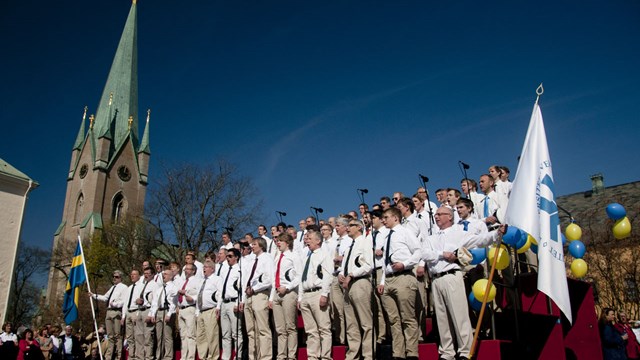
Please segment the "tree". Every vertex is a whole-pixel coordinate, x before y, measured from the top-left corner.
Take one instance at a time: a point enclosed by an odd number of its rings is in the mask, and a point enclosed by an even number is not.
[[[39,313],[40,309],[41,289],[35,284],[35,276],[47,273],[49,268],[49,261],[50,253],[40,248],[26,245],[21,242],[19,246],[16,265],[12,284],[8,310],[6,318],[14,324],[31,324],[34,317]]]
[[[234,165],[220,159],[215,164],[203,165],[186,164],[164,170],[152,191],[148,213],[149,219],[159,230],[161,242],[174,245],[163,248],[168,258],[182,258],[186,250],[205,251],[217,248],[219,241],[212,238],[209,232],[225,227],[234,229],[236,234],[255,228],[260,217],[262,204],[258,197],[256,188],[250,179],[241,175]]]

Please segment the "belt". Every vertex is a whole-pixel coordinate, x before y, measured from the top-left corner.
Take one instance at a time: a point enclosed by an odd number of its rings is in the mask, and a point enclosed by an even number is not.
[[[166,311],[170,309],[167,307],[161,307],[163,308],[159,308],[156,310],[161,311]]]
[[[205,309],[199,311],[202,312],[200,313],[206,312],[215,308],[216,307],[212,307],[210,308]]]
[[[139,310],[142,311],[148,310],[150,307],[146,306],[142,306],[144,307],[139,307]]]
[[[225,299],[224,298],[223,303],[228,303],[237,301],[238,297],[236,297],[234,298]]]
[[[385,276],[386,278],[390,278],[402,275],[405,275],[412,274],[412,271],[410,270],[403,270],[403,271],[395,273],[387,274]]]
[[[442,277],[446,275],[454,274],[459,271],[461,271],[458,269],[452,269],[450,270],[438,273],[433,275],[433,278],[436,279]]]
[[[303,290],[303,293],[307,293],[316,292],[322,289],[320,288],[322,287],[314,287],[314,288]]]
[[[120,308],[109,308],[106,310],[120,311],[122,310],[121,306]]]
[[[195,305],[196,304],[192,304],[190,305],[181,306],[178,308],[182,309],[191,308],[189,307],[194,307]]]
[[[376,270],[382,269],[382,266],[379,266],[374,269]]]
[[[127,313],[131,313],[139,311],[139,309],[138,308],[131,310],[132,309],[126,310],[129,312]]]

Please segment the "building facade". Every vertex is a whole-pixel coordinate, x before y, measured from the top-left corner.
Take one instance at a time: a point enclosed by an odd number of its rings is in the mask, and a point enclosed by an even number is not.
[[[139,136],[137,61],[137,5],[133,1],[96,113],[87,117],[87,108],[85,107],[77,137],[72,149],[62,221],[54,234],[52,260],[47,293],[47,302],[52,313],[59,315],[66,283],[66,272],[78,239],[87,240],[105,224],[118,221],[126,215],[143,214],[150,155],[149,138],[149,110],[146,115],[146,124],[143,135]]]

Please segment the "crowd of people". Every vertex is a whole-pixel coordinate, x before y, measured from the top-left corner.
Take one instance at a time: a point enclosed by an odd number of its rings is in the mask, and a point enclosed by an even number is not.
[[[307,356],[311,359],[331,359],[332,345],[346,344],[346,359],[373,359],[382,342],[392,344],[393,358],[418,359],[418,342],[424,335],[424,319],[429,311],[435,314],[439,332],[439,352],[442,359],[464,359],[469,357],[473,332],[469,314],[464,278],[466,266],[457,256],[459,250],[488,246],[497,242],[507,227],[502,224],[510,190],[507,167],[492,166],[478,181],[463,178],[459,189],[440,189],[435,192],[437,203],[429,200],[425,188],[420,188],[411,197],[397,191],[392,198],[384,197],[370,208],[363,202],[357,210],[322,220],[311,217],[301,220],[297,227],[282,223],[269,227],[260,225],[255,236],[249,232],[235,242],[227,231],[223,234],[219,251],[206,253],[201,260],[196,252],[187,252],[183,264],[162,259],[144,263],[129,273],[130,285],[123,284],[125,274],[119,271],[113,272],[113,286],[104,294],[88,294],[95,300],[106,303],[105,324],[108,342],[105,351],[105,359],[120,358],[126,342],[129,359],[172,359],[179,346],[182,359],[230,359],[234,352],[237,358],[280,360],[298,358],[298,313],[303,318]]]
[[[3,324],[2,331],[0,335],[0,359],[13,360],[93,360],[99,359],[96,343],[97,340],[93,332],[85,337],[78,333],[74,333],[72,326],[66,325],[63,330],[60,326],[48,324],[35,331],[25,326],[20,326],[14,334],[12,324],[8,322]],[[102,327],[98,334],[104,335]]]
[[[438,350],[441,359],[469,359],[473,334],[468,301],[470,267],[461,254],[466,250],[495,244],[505,232],[504,217],[511,189],[507,167],[493,166],[477,181],[462,178],[459,189],[437,189],[435,202],[428,198],[426,189],[420,187],[411,197],[398,192],[374,205],[360,204],[358,210],[321,220],[311,217],[301,220],[297,227],[280,223],[269,228],[260,224],[255,235],[249,233],[233,242],[230,232],[223,233],[219,250],[205,253],[201,260],[197,252],[187,252],[182,264],[164,259],[145,262],[129,272],[130,285],[124,285],[124,272],[113,271],[112,285],[106,293],[88,295],[106,304],[105,337],[102,348],[105,360],[121,359],[125,346],[129,360],[171,360],[178,349],[181,359],[214,359],[285,360],[298,358],[298,314],[302,317],[306,341],[306,354],[309,359],[332,359],[332,345],[346,345],[346,359],[374,359],[382,344],[392,344],[392,359],[418,359],[418,343],[424,339],[426,314],[435,315],[439,337]],[[39,347],[46,359],[61,355],[65,359],[79,359],[72,340],[46,341],[46,331],[42,343],[39,337],[26,340],[27,352]],[[601,328],[605,352],[630,342],[629,327],[614,326],[608,314]],[[3,344],[14,342],[8,329],[0,337]],[[89,356],[98,354],[92,345]]]

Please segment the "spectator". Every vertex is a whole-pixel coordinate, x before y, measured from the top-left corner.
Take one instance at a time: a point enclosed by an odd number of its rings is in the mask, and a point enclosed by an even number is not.
[[[27,327],[23,332],[24,338],[20,340],[18,346],[19,350],[18,353],[17,360],[43,360],[44,358],[41,350],[38,343],[34,337],[33,331]]]
[[[3,331],[0,335],[0,359],[15,359],[17,355],[18,349],[18,340],[17,335],[12,332],[12,324],[8,322],[3,325],[2,329]]]
[[[51,339],[49,335],[49,331],[48,327],[44,326],[40,331],[37,338],[38,343],[43,355],[43,358],[47,360],[50,358],[50,351],[52,348],[52,343]]]
[[[629,339],[627,334],[622,334],[614,327],[615,313],[613,309],[609,308],[604,308],[600,316],[599,323],[600,333],[603,351],[603,360],[619,360],[626,359],[625,348],[625,341]]]
[[[629,360],[635,360],[640,358],[640,346],[634,333],[630,325],[627,317],[625,312],[619,310],[618,315],[618,322],[614,325],[620,334],[625,334],[629,337],[625,342],[626,354]]]

